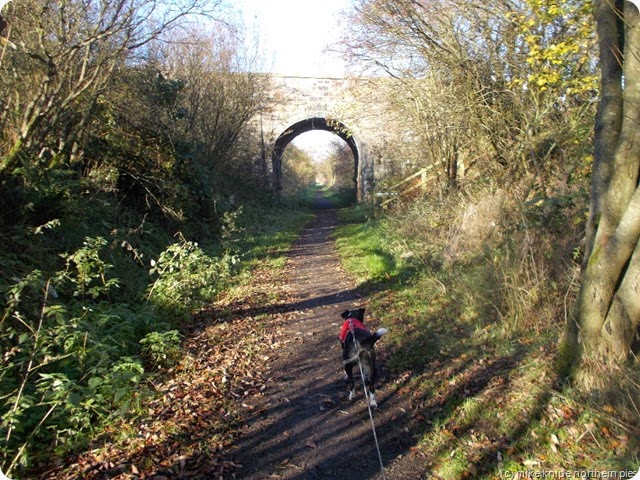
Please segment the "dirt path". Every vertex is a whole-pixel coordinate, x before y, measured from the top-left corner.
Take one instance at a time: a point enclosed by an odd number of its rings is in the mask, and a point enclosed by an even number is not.
[[[358,292],[352,279],[341,268],[335,247],[330,235],[337,223],[335,210],[318,208],[315,220],[301,235],[291,254],[286,270],[286,279],[292,294],[288,304],[279,306],[283,312],[297,312],[282,328],[282,346],[270,361],[271,379],[263,396],[251,399],[254,415],[249,418],[235,446],[235,462],[242,465],[235,478],[252,480],[271,478],[352,480],[382,478],[369,418],[362,390],[354,402],[347,400],[347,390],[342,381],[341,353],[337,337],[341,323],[340,313],[345,309],[365,305],[367,301]],[[373,413],[387,479],[419,478],[421,469],[402,461],[410,446],[410,438],[404,426],[407,414],[401,396],[394,392],[393,381],[384,371],[384,339],[378,343],[380,374],[377,393],[379,408]],[[378,327],[374,319],[368,319],[370,328]]]
[[[303,232],[291,252],[283,275],[275,279],[271,271],[254,271],[254,283],[246,289],[244,297],[222,302],[224,312],[214,309],[202,311],[185,332],[185,360],[165,378],[161,377],[152,385],[161,394],[145,405],[146,413],[130,423],[125,417],[109,429],[84,452],[40,466],[41,472],[31,477],[46,480],[122,480],[221,479],[358,480],[383,479],[362,389],[353,403],[344,384],[338,335],[342,320],[339,314],[346,309],[367,305],[350,276],[342,270],[331,234],[337,223],[337,214],[319,199],[315,221]],[[385,337],[377,345],[380,373],[376,391],[379,408],[373,413],[387,480],[425,479],[426,460],[410,452],[415,442],[409,433],[411,395],[405,381],[391,377],[385,368]],[[365,321],[373,330],[381,325],[368,315]]]

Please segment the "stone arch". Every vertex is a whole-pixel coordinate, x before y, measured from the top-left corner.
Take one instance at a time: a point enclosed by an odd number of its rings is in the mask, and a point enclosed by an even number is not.
[[[358,143],[350,129],[341,122],[323,117],[316,116],[295,123],[288,127],[284,132],[279,135],[274,144],[272,152],[272,162],[274,181],[277,196],[279,197],[282,187],[282,155],[287,145],[296,137],[306,132],[314,130],[322,130],[334,133],[346,142],[352,152],[354,159],[354,173],[353,180],[356,191],[360,198],[360,187],[358,184],[358,170],[362,155]]]

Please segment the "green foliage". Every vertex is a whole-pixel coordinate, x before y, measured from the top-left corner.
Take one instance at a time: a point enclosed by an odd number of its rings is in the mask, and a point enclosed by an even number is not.
[[[217,288],[216,281],[221,275],[220,264],[203,252],[196,242],[188,241],[182,237],[179,242],[175,243],[162,252],[157,260],[152,260],[150,274],[155,280],[150,286],[146,297],[159,311],[178,313],[178,318],[171,319],[175,321],[186,317],[188,313],[194,309],[202,307],[206,301],[210,300],[215,293]]]
[[[210,300],[235,270],[240,257],[236,246],[241,229],[235,224],[240,212],[229,212],[224,216],[223,255],[219,258],[209,256],[195,243],[180,236],[180,241],[167,247],[153,264],[148,283],[146,298],[129,298],[134,303],[128,303],[119,286],[123,281],[114,275],[128,273],[126,269],[116,271],[104,254],[114,249],[104,237],[86,238],[78,250],[63,254],[64,268],[50,276],[36,269],[3,290],[7,300],[0,325],[0,349],[4,352],[0,369],[0,415],[2,419],[0,451],[3,471],[10,472],[33,461],[39,446],[47,443],[62,452],[74,447],[113,415],[122,415],[138,404],[142,390],[136,389],[145,374],[143,362],[153,369],[170,368],[180,359],[179,333],[175,330],[166,330],[169,324],[183,319]]]
[[[160,30],[131,28],[142,7],[150,20],[157,14],[174,27],[185,13],[199,11],[199,2],[184,2],[169,13],[131,3],[130,15],[123,15],[118,3],[107,0],[96,11],[94,2],[56,2],[11,4],[11,45],[0,59],[1,82],[6,93],[0,120],[0,299],[0,469],[18,479],[29,467],[82,446],[115,416],[135,412],[146,393],[142,381],[149,371],[173,366],[180,358],[179,329],[192,312],[203,307],[236,278],[244,260],[284,251],[308,217],[307,213],[275,212],[265,209],[229,210],[235,202],[259,202],[268,198],[267,182],[257,164],[257,132],[249,122],[263,101],[269,76],[249,73],[239,65],[241,55],[232,27],[216,29],[212,36],[190,31],[172,45],[152,43]],[[296,225],[287,232],[279,231],[282,225]],[[258,252],[244,258],[245,248]],[[135,52],[144,44],[144,56]],[[74,48],[78,41],[87,49]]]
[[[368,204],[360,203],[361,204],[351,205],[350,208],[346,208],[339,210],[338,214],[341,222],[346,224],[353,223],[364,223],[374,218],[374,211],[373,206]]]
[[[96,300],[103,295],[107,297],[111,289],[118,287],[118,280],[113,278],[107,280],[107,274],[111,267],[104,260],[100,258],[100,251],[107,243],[106,239],[100,237],[98,238],[87,238],[84,242],[82,247],[72,254],[62,256],[66,259],[67,265],[67,273],[65,277],[69,282],[73,291],[73,295],[77,295],[83,298],[88,297],[89,299]]]
[[[178,330],[171,330],[166,332],[151,332],[144,337],[139,343],[143,346],[141,355],[149,365],[159,369],[166,368],[170,368],[177,364],[181,355],[180,344],[180,336]]]
[[[113,230],[103,218],[89,220],[94,230],[104,229],[110,236],[87,237],[78,241],[79,246],[48,260],[44,265],[57,264],[58,270],[48,273],[43,270],[33,270],[0,286],[5,303],[0,316],[0,419],[0,467],[5,473],[21,471],[53,454],[62,455],[85,444],[116,416],[134,414],[147,395],[143,380],[146,375],[175,366],[182,356],[179,330],[193,311],[202,308],[224,289],[242,281],[253,260],[281,256],[310,218],[306,211],[273,210],[248,206],[241,209],[221,213],[218,242],[202,246],[178,233],[178,241],[173,243],[162,230],[132,214],[135,229],[122,226]],[[80,237],[87,225],[64,218],[40,226],[29,238],[33,246],[33,240],[53,242],[63,229],[69,241]],[[10,258],[4,250],[0,260],[15,272],[25,269],[32,257],[17,254]],[[148,257],[154,259],[151,271],[145,265]]]
[[[523,213],[532,226],[539,228],[546,228],[556,233],[562,233],[567,227],[568,222],[578,225],[584,222],[584,216],[580,210],[576,211],[576,206],[577,200],[582,203],[586,200],[586,195],[583,193],[579,195],[560,195],[549,197],[542,194],[536,195],[524,204]]]
[[[226,280],[236,271],[240,260],[235,248],[237,241],[238,228],[235,224],[240,211],[232,213],[224,213],[221,240],[223,255],[219,258],[208,255],[198,246],[197,242],[187,241],[180,233],[178,242],[167,247],[159,256],[157,260],[151,260],[150,276],[155,279],[148,289],[146,297],[158,312],[174,323],[187,317],[189,313],[202,308],[214,297]]]
[[[68,257],[67,268],[48,279],[39,271],[34,271],[8,288],[6,294],[8,300],[3,312],[0,327],[0,346],[4,354],[0,368],[0,412],[2,419],[0,453],[4,472],[10,472],[19,464],[28,464],[35,453],[34,445],[51,442],[55,448],[67,449],[92,430],[95,420],[106,417],[113,411],[126,412],[135,397],[131,386],[139,382],[144,371],[139,361],[121,357],[131,350],[132,327],[144,317],[144,311],[139,315],[122,305],[113,305],[108,298],[108,292],[117,284],[104,275],[109,266],[100,259],[98,252],[104,244],[104,239],[87,239],[84,246]]]
[[[220,244],[222,251],[224,261],[232,265],[236,265],[240,260],[241,241],[246,230],[241,224],[241,219],[243,211],[242,206],[236,210],[223,212],[220,228]]]
[[[245,232],[237,245],[246,253],[243,259],[250,263],[256,260],[273,259],[280,257],[288,250],[290,245],[295,241],[302,228],[312,220],[313,214],[306,210],[298,210],[287,208],[267,208],[260,206],[253,206],[249,209],[245,209],[244,213],[238,220],[238,226]]]

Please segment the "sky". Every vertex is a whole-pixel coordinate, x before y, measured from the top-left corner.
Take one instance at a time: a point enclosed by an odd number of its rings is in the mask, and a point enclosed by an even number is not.
[[[238,7],[243,11],[245,26],[249,32],[254,31],[258,32],[259,43],[267,59],[273,58],[272,73],[299,76],[344,76],[344,64],[338,54],[324,51],[326,47],[339,38],[340,34],[339,20],[341,11],[347,10],[351,4],[351,0],[237,0]]]

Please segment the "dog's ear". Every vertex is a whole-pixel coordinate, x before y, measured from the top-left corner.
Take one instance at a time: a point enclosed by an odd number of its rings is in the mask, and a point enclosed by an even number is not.
[[[350,311],[351,310],[345,310],[341,315],[341,317],[345,319],[348,318]]]

